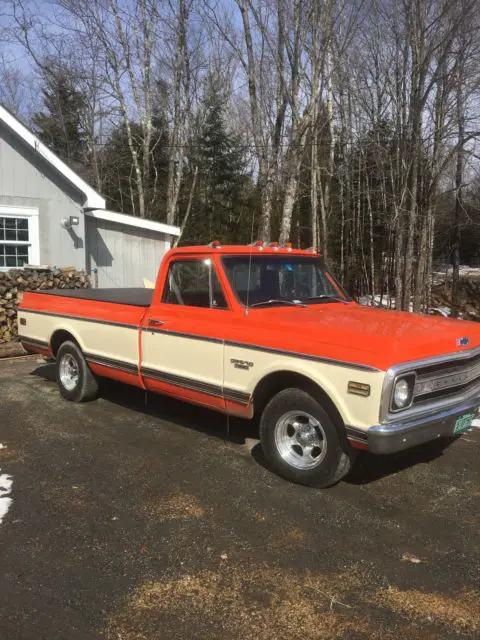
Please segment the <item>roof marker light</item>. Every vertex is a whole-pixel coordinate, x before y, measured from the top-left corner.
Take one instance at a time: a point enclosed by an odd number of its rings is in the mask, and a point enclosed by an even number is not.
[[[211,248],[215,248],[219,249],[221,248],[221,244],[220,241],[216,240],[214,240],[207,245],[207,246]]]
[[[285,248],[289,251],[291,251],[293,247],[292,243],[290,242],[286,242],[285,244]]]

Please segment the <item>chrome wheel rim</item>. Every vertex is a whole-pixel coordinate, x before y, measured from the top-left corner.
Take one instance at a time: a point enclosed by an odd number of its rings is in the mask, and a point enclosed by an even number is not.
[[[60,380],[64,388],[68,391],[73,391],[79,383],[79,368],[76,360],[71,354],[65,354],[61,359],[59,366],[59,374]]]
[[[323,461],[327,452],[327,446],[326,435],[322,426],[316,418],[307,412],[295,410],[283,414],[276,423],[274,433],[276,446],[279,454],[286,463],[298,469],[307,470],[317,468]]]

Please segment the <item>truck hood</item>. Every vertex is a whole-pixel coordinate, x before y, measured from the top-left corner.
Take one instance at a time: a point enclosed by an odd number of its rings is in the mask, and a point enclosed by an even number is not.
[[[293,333],[297,336],[296,342],[304,347],[301,351],[368,365],[385,370],[395,364],[466,350],[480,345],[480,323],[459,320],[447,319],[440,317],[364,307],[357,304],[327,303],[301,308],[279,308],[264,310],[263,319],[268,325],[273,324],[272,331],[280,330],[285,338]],[[459,346],[458,340],[465,337],[469,339],[468,346]]]

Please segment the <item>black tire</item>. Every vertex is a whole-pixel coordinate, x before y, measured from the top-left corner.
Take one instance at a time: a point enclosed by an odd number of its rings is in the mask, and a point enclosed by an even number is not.
[[[317,400],[303,390],[296,388],[288,388],[275,395],[266,406],[262,414],[260,424],[260,437],[262,449],[267,460],[275,472],[286,479],[296,483],[319,488],[329,487],[340,481],[350,470],[354,461],[356,452],[349,444],[344,433],[334,423],[329,415]],[[296,413],[299,419],[285,417]]]
[[[92,400],[96,398],[98,394],[99,386],[97,381],[90,369],[78,345],[71,341],[66,341],[59,348],[56,358],[56,373],[57,381],[61,395],[68,401],[77,402],[84,402]],[[71,367],[70,371],[73,372],[69,380],[65,370],[67,366]]]

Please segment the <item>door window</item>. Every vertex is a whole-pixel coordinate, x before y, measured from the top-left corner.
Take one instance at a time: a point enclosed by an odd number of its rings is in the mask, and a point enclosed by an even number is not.
[[[196,260],[176,260],[170,266],[162,301],[162,303],[205,308],[226,309],[227,305],[216,271],[211,259],[200,259]]]

